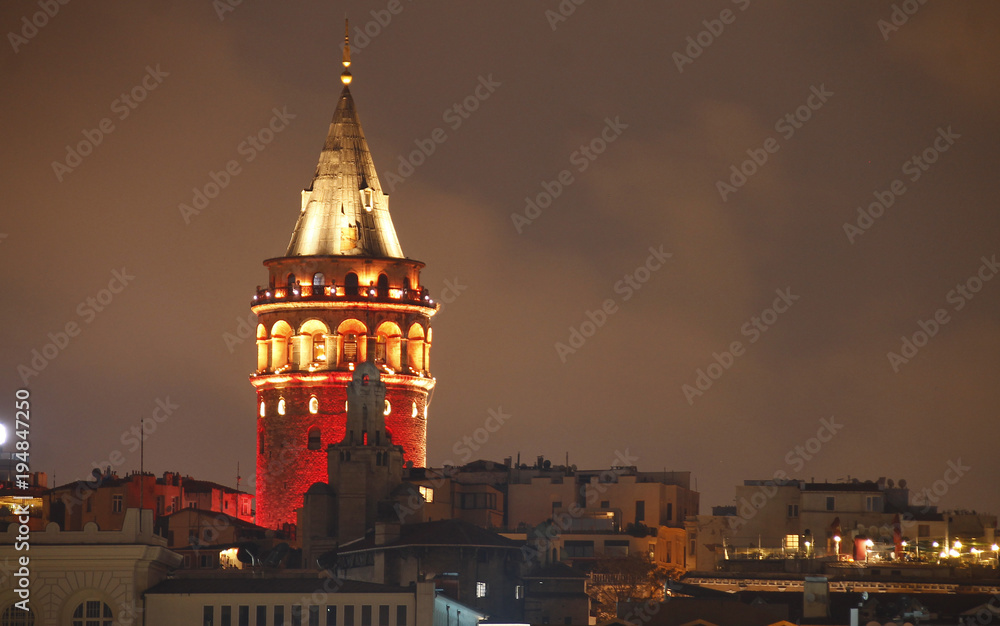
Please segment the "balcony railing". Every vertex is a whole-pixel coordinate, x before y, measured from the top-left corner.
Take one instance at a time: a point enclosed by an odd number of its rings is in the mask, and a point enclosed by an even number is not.
[[[258,287],[251,301],[252,305],[280,302],[306,301],[396,303],[418,305],[433,309],[438,308],[427,289],[403,289],[395,288],[381,289],[376,286],[363,286],[348,288],[344,285],[306,285],[279,286],[274,288]]]

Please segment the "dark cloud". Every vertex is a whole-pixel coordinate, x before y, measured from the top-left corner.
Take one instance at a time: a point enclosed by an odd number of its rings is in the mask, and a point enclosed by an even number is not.
[[[382,180],[438,126],[448,139],[392,192],[391,211],[404,252],[427,263],[423,281],[436,294],[451,280],[465,287],[435,322],[433,369],[438,380],[429,422],[429,459],[435,464],[454,457],[452,446],[500,406],[513,417],[480,450],[483,457],[547,455],[582,465],[605,466],[627,447],[643,467],[693,470],[706,507],[729,501],[735,483],[790,469],[785,457],[832,415],[845,427],[796,474],[807,479],[906,477],[913,488],[931,485],[955,458],[973,468],[942,504],[997,511],[995,421],[1000,281],[989,282],[959,310],[947,296],[997,250],[997,7],[992,2],[926,3],[885,40],[878,21],[892,19],[893,3],[757,2],[582,4],[553,30],[545,14],[558,3],[507,3],[497,7],[410,2],[355,53],[353,92]],[[21,382],[16,370],[71,321],[82,330],[31,382],[35,408],[33,464],[65,483],[122,449],[128,471],[139,462],[122,437],[164,397],[181,406],[147,441],[147,468],[178,470],[229,484],[254,466],[254,393],[247,380],[256,353],[250,341],[227,346],[223,335],[238,332],[255,285],[266,280],[262,260],[283,253],[336,103],[343,13],[362,29],[384,5],[368,3],[275,5],[245,1],[220,20],[211,4],[66,5],[26,42],[0,55],[6,79],[0,140],[6,149],[0,243],[4,376],[0,392],[10,399]],[[886,356],[943,307],[950,320],[896,373]],[[105,117],[115,128],[60,183],[51,166]],[[852,244],[843,229],[898,178],[907,188]],[[179,209],[234,159],[241,171],[187,225]],[[574,180],[519,234],[511,218],[565,170]],[[593,336],[562,362],[556,348],[610,297],[617,307]],[[688,402],[682,389],[739,341],[745,349],[703,395]],[[267,123],[276,107],[296,116],[252,161],[239,145]],[[961,137],[913,182],[902,168],[948,128]],[[772,138],[779,147],[724,201],[716,186]],[[646,262],[651,245],[673,254],[628,300],[614,286]],[[444,113],[488,77],[502,84],[455,129]],[[628,125],[583,172],[573,154],[602,133],[609,117]],[[800,297],[755,342],[747,324],[772,305],[780,288]],[[726,9],[732,21],[679,72],[676,56]],[[158,67],[169,74],[122,120],[114,103]],[[789,135],[774,124],[807,102],[814,86],[834,93]],[[123,267],[136,279],[91,317],[89,304]],[[5,3],[0,22],[15,33],[37,3]]]

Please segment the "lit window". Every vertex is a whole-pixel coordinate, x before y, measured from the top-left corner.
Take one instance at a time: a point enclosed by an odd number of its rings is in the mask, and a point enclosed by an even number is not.
[[[487,596],[487,582],[476,582],[476,598],[482,598]]]
[[[259,413],[260,417],[265,417],[266,413],[265,407],[265,403],[262,401],[260,404]]]
[[[522,599],[524,595],[524,589],[523,585],[516,585],[515,588],[515,599],[518,600]]]
[[[317,414],[319,406],[318,399],[314,396],[309,399],[309,412],[312,414]]]
[[[434,492],[433,488],[428,487],[424,486],[420,486],[419,491],[420,495],[424,498],[425,502],[429,503],[433,502]]]
[[[415,419],[418,415],[418,411],[417,406],[415,402],[413,402],[412,405],[412,411],[411,416]]]
[[[324,335],[320,333],[318,333],[313,336],[313,361],[326,361],[326,347]]]
[[[73,614],[72,626],[112,626],[113,620],[113,615],[109,606],[105,603],[99,600],[86,600],[78,605]]]
[[[277,410],[279,415],[285,415],[286,405],[285,400],[283,399],[279,399]]]
[[[786,535],[784,543],[787,550],[793,550],[797,551],[799,548],[799,536],[795,534]]]
[[[391,411],[391,405],[388,399],[386,399],[385,402],[384,415],[386,416],[390,415]]]

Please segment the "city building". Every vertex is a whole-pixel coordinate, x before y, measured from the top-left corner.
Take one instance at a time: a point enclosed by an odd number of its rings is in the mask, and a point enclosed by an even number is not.
[[[253,523],[253,495],[209,481],[198,480],[172,472],[166,472],[162,475],[132,473],[122,477],[111,471],[101,472],[95,469],[93,478],[88,481],[75,481],[51,489],[42,499],[45,520],[57,522],[63,530],[81,530],[88,522],[95,522],[102,531],[120,529],[129,508],[152,509],[155,520],[189,507],[226,514],[247,522]]]
[[[437,592],[432,583],[420,583],[407,587],[384,585],[324,577],[314,573],[309,575],[266,577],[233,576],[201,578],[181,577],[164,581],[145,592],[146,626],[187,626],[193,624],[208,626],[290,625],[311,626],[477,626],[484,616],[468,606]]]
[[[117,530],[100,530],[95,522],[89,522],[80,530],[63,530],[51,522],[44,531],[31,533],[29,550],[19,551],[15,542],[19,527],[13,523],[0,538],[0,561],[3,565],[3,584],[0,588],[0,624],[30,624],[34,626],[97,625],[142,623],[142,593],[167,577],[168,573],[181,565],[182,557],[166,548],[166,539],[154,533],[153,511],[128,508]],[[22,589],[16,577],[23,556],[30,557],[27,565],[32,621],[25,621],[15,603],[22,599],[17,592]]]
[[[430,393],[436,383],[430,372],[431,317],[438,309],[419,279],[423,263],[404,257],[388,209],[388,195],[383,193],[350,89],[350,46],[345,39],[343,87],[311,184],[302,192],[300,210],[285,256],[265,260],[269,281],[253,295],[252,309],[259,321],[256,332],[257,366],[251,381],[257,393],[257,524],[274,529],[293,522],[308,488],[327,479],[326,446],[343,441],[346,431],[346,389],[356,366],[369,361],[378,367],[388,391],[380,411],[385,416],[386,431],[394,444],[402,447],[406,464],[426,465],[426,425]]]

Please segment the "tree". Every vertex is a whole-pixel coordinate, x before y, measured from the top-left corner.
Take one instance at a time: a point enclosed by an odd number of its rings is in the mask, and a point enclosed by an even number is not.
[[[619,602],[644,602],[650,600],[657,601],[662,600],[665,575],[659,571],[647,556],[640,554],[630,554],[625,556],[599,556],[592,570],[588,593],[593,601],[599,622],[615,618]]]

